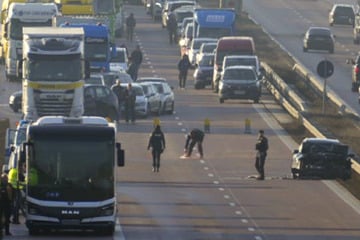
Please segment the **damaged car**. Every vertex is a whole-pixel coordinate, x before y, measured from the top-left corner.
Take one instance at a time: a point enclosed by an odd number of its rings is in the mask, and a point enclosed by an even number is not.
[[[314,178],[331,179],[340,178],[344,180],[351,178],[351,159],[354,155],[348,153],[349,147],[336,139],[318,138],[305,138],[300,145],[298,149],[294,150],[293,153],[291,169],[292,175],[294,179],[301,178]]]

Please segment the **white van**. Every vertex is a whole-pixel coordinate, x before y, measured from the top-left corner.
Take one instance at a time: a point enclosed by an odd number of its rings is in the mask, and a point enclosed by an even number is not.
[[[116,71],[114,72],[122,71],[126,71],[128,68],[128,58],[126,50],[126,48],[116,47],[116,50],[114,56],[113,55],[110,61],[110,71]]]

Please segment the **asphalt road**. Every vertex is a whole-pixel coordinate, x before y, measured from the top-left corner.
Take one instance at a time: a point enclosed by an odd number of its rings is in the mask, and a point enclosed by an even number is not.
[[[176,96],[175,114],[160,116],[161,126],[166,135],[167,146],[162,158],[160,173],[151,172],[151,161],[146,148],[149,135],[152,129],[153,118],[140,119],[133,125],[122,122],[119,128],[118,137],[126,151],[126,167],[118,169],[118,223],[116,232],[112,239],[151,239],[206,239],[305,240],[360,239],[360,210],[359,203],[333,181],[305,180],[290,180],[290,166],[291,152],[297,146],[281,128],[268,109],[275,109],[276,114],[281,112],[273,102],[271,97],[265,94],[259,105],[248,101],[232,100],[219,105],[217,97],[210,89],[194,90],[190,75],[186,91],[178,89],[176,64],[179,58],[179,47],[168,43],[166,30],[162,29],[160,23],[154,23],[141,6],[126,6],[127,13],[134,12],[137,19],[136,42],[127,43],[130,51],[139,43],[145,56],[138,76],[159,76],[167,78],[174,89]],[[196,151],[192,159],[179,159],[183,151],[186,132],[195,127],[202,128],[205,117],[211,120],[211,133],[207,134],[204,142],[205,160],[196,159]],[[255,174],[254,162],[256,134],[258,129],[264,129],[269,140],[270,148],[266,165],[266,181],[258,181],[249,177]],[[0,82],[0,87],[4,92],[0,98],[0,113],[10,117],[14,121],[21,115],[11,113],[7,106],[6,95],[21,84],[9,83],[2,78]],[[41,239],[77,239],[81,237],[96,239],[111,239],[107,237],[69,232],[44,235]],[[15,239],[34,239],[28,235],[25,226],[11,226]],[[251,134],[244,133],[245,119],[251,119]]]

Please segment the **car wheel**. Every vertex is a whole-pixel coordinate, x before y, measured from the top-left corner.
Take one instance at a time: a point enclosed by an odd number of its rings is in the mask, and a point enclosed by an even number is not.
[[[309,50],[305,47],[303,47],[303,52],[307,52]]]
[[[219,102],[220,104],[224,103],[224,99],[223,98],[219,98]]]
[[[169,111],[166,112],[169,114],[173,114],[174,112],[174,102],[172,102],[171,107]]]
[[[198,82],[195,82],[194,87],[196,89],[201,89],[202,88],[202,84]]]
[[[160,101],[157,113],[158,116],[161,115],[162,111],[162,105]]]
[[[351,88],[352,92],[358,92],[359,87],[357,83],[353,82],[352,83],[352,87]]]
[[[40,231],[40,229],[36,227],[30,227],[28,228],[29,234],[30,235],[38,235]]]
[[[298,175],[295,170],[296,169],[291,169],[292,175],[293,180],[294,179],[298,179]]]
[[[253,100],[255,104],[259,103],[259,98],[257,98]]]
[[[108,117],[108,119],[109,117],[111,121],[116,121],[117,119],[117,113],[115,109],[113,109],[109,112]]]
[[[329,51],[329,53],[333,54],[334,52],[334,48],[331,48]]]

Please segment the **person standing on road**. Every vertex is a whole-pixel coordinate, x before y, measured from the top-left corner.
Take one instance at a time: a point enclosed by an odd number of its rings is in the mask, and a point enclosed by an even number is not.
[[[188,55],[185,53],[184,53],[178,63],[179,77],[179,86],[181,89],[185,89],[187,77],[188,71],[191,66]]]
[[[154,130],[151,134],[149,140],[147,149],[150,150],[151,148],[152,158],[153,158],[152,169],[153,172],[159,172],[160,164],[160,157],[163,152],[165,148],[165,139],[164,134],[161,129],[160,126],[161,125],[156,125],[155,129]]]
[[[130,119],[132,123],[135,123],[135,110],[136,94],[132,87],[132,83],[128,83],[128,86],[126,90],[125,91],[125,119],[126,123],[128,123]]]
[[[134,75],[133,81],[136,81],[137,79],[139,69],[141,64],[143,60],[143,55],[140,48],[140,45],[137,45],[135,50],[131,53],[130,60],[131,58],[131,64],[133,64],[134,70],[133,69]]]
[[[175,15],[172,12],[168,17],[167,24],[167,28],[169,35],[169,42],[171,45],[174,41],[175,45],[177,42],[177,31],[178,27]]]
[[[8,178],[6,173],[2,173],[0,181],[0,239],[3,234],[3,229],[5,226],[5,235],[12,235],[10,232],[10,225],[11,205],[11,198],[12,194],[11,193],[11,188],[8,182]]]
[[[121,86],[121,82],[120,79],[117,79],[115,84],[111,86],[111,90],[114,92],[117,97],[118,101],[117,121],[117,123],[119,123],[121,115],[122,107],[124,100],[124,91],[125,91],[124,87]]]
[[[126,18],[126,26],[127,36],[127,40],[132,42],[133,41],[133,37],[134,31],[136,24],[136,20],[133,13],[129,13],[131,14]]]
[[[195,128],[193,129],[192,129],[190,133],[186,136],[186,140],[185,144],[184,153],[183,157],[187,158],[191,157],[192,152],[195,145],[196,143],[197,145],[198,151],[200,155],[200,159],[203,159],[204,154],[203,153],[203,148],[202,144],[204,139],[205,134],[202,130]]]
[[[255,148],[257,151],[256,156],[255,167],[259,174],[260,175],[256,178],[259,180],[264,180],[265,176],[264,175],[264,167],[267,154],[268,146],[268,140],[264,135],[264,130],[259,130],[259,133],[258,138],[256,143]]]

